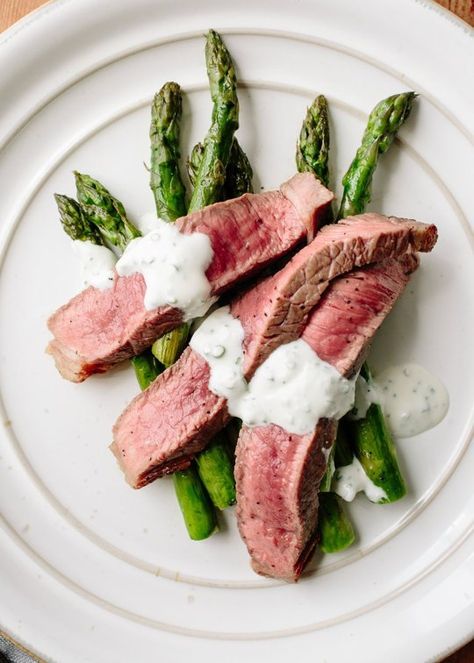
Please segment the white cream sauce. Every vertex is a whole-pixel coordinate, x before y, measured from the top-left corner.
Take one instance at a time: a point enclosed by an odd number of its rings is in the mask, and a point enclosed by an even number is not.
[[[360,376],[356,387],[355,418],[362,418],[372,402],[380,403],[391,431],[396,437],[410,437],[435,427],[445,416],[449,407],[449,395],[443,383],[423,367],[413,363],[407,363],[402,365],[390,367],[383,371],[369,384]]]
[[[274,423],[289,432],[302,435],[313,431],[319,419],[325,417],[338,419],[351,409],[354,401],[355,381],[344,379],[334,367],[320,359],[308,344],[302,338],[276,348],[256,371],[249,383],[245,380],[242,373],[243,359],[242,344],[244,333],[241,323],[232,316],[228,307],[222,307],[206,318],[191,339],[190,346],[208,362],[211,375],[208,388],[218,395],[226,398],[230,414],[240,418],[248,426],[256,426]]]
[[[80,262],[81,280],[84,287],[93,286],[101,290],[109,288],[114,284],[116,257],[110,249],[102,245],[98,245],[89,241],[73,240],[72,243],[74,252],[78,257]]]
[[[211,287],[205,273],[212,260],[213,253],[209,237],[202,233],[182,234],[175,225],[156,218],[152,220],[149,215],[145,215],[140,222],[143,229],[152,229],[147,234],[131,241],[116,265],[117,273],[122,276],[127,276],[137,272],[142,274],[146,284],[144,303],[146,309],[151,310],[160,306],[169,305],[181,310],[185,321],[201,316],[208,310],[216,298],[211,296]]]
[[[140,217],[134,222],[136,227],[143,236],[155,230],[159,229],[161,223],[166,223],[166,221],[160,218],[153,212],[147,212]]]
[[[333,491],[346,501],[352,501],[358,492],[364,492],[368,499],[373,502],[379,502],[387,497],[384,490],[373,483],[366,474],[358,459],[355,456],[351,464],[336,469],[332,486]]]

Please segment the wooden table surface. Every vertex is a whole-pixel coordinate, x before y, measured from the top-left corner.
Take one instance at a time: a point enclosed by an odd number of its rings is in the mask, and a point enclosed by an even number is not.
[[[46,3],[46,0],[0,0],[0,31],[3,31],[16,21],[31,11]],[[442,6],[448,9],[467,22],[474,27],[474,0],[435,0]],[[443,661],[442,663],[474,663],[474,639],[472,641]]]

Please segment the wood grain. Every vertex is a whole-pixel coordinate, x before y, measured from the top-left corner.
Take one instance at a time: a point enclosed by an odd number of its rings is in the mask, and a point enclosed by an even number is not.
[[[21,18],[41,5],[45,4],[45,0],[0,0],[0,31],[2,31]]]
[[[467,22],[472,26],[474,26],[474,0],[436,0],[440,5],[448,9]]]
[[[46,2],[45,0],[0,0],[0,31],[3,31],[16,21]],[[451,11],[474,27],[474,0],[435,0],[445,8]],[[442,661],[442,663],[474,663],[474,639],[471,642],[447,658]]]

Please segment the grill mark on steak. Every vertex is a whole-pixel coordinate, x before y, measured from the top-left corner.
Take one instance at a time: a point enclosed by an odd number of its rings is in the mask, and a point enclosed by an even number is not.
[[[411,250],[430,250],[436,241],[436,228],[408,220],[398,220],[373,214],[355,217],[323,229],[312,243],[304,248],[275,276],[268,278],[231,304],[231,311],[244,325],[244,374],[248,380],[259,364],[279,345],[297,339],[302,332],[308,315],[329,283],[339,272],[329,261],[334,241],[338,246],[337,252],[346,251],[351,260],[339,259],[339,269],[351,270],[355,264],[397,256]],[[207,362],[188,348],[175,365],[166,371],[144,392],[138,395],[125,410],[114,426],[114,440],[110,448],[116,456],[128,482],[135,488],[141,487],[167,471],[168,464],[180,458],[192,456],[205,447],[211,437],[230,420],[225,400],[215,395],[208,389],[209,373]],[[303,294],[303,280],[309,275],[311,282]],[[126,449],[126,457],[121,456],[120,449]],[[181,416],[184,408],[187,416]]]
[[[337,427],[336,421],[319,420],[314,433],[300,436],[288,433],[278,426],[271,425],[252,428],[242,427],[236,450],[237,517],[240,532],[248,548],[254,570],[261,574],[288,580],[297,580],[310,558],[316,544],[316,534],[318,503],[318,488],[327,466],[328,453],[335,439]],[[350,377],[360,367],[373,337],[408,282],[410,273],[418,266],[416,256],[410,255],[401,261],[391,260],[381,264],[355,271],[336,280],[327,291],[310,317],[302,337],[320,357],[335,367],[345,377]],[[276,503],[280,509],[275,513]]]
[[[183,233],[201,232],[209,237],[213,251],[213,258],[206,272],[213,296],[218,296],[243,279],[247,279],[297,247],[325,214],[334,196],[313,175],[306,173],[296,175],[279,190],[255,194],[246,194],[240,198],[212,205],[178,220],[176,224]],[[106,371],[118,363],[139,353],[151,345],[155,339],[182,323],[182,312],[167,305],[148,312],[144,306],[145,281],[140,273],[125,277],[116,277],[112,288],[105,290],[89,287],[74,298],[50,317],[48,325],[54,337],[47,350],[54,358],[58,369],[65,378],[78,383],[93,373]]]

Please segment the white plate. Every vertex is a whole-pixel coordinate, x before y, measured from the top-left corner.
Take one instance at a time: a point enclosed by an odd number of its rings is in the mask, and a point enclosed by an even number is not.
[[[1,623],[5,631],[39,654],[55,661],[101,662],[211,660],[288,661],[288,657],[324,661],[429,661],[469,639],[474,624],[472,519],[474,457],[468,447],[474,399],[473,314],[474,273],[467,216],[472,206],[472,80],[472,45],[467,27],[433,4],[402,0],[331,1],[246,0],[241,2],[128,0],[120,1],[68,0],[50,4],[1,36],[0,199],[2,250],[0,293],[0,387],[3,406],[1,499],[4,519],[0,534]],[[266,580],[251,573],[244,546],[238,538],[232,513],[226,515],[222,533],[201,544],[188,541],[169,481],[163,480],[135,493],[127,487],[107,447],[113,420],[138,389],[130,368],[75,386],[60,379],[44,350],[47,341],[46,316],[78,290],[77,266],[58,222],[52,193],[73,193],[72,168],[94,174],[122,199],[133,218],[153,208],[147,178],[149,104],[154,91],[170,78],[179,81],[185,89],[185,151],[206,132],[210,110],[203,54],[203,33],[211,26],[223,32],[238,67],[242,111],[239,137],[254,166],[258,186],[272,187],[294,172],[294,142],[307,105],[318,91],[327,94],[331,106],[333,181],[338,182],[359,141],[366,114],[382,96],[412,87],[422,94],[411,119],[378,169],[371,208],[436,222],[441,236],[377,340],[373,361],[379,367],[391,361],[417,360],[443,379],[451,394],[451,409],[439,428],[398,445],[411,493],[400,503],[377,508],[360,497],[350,509],[359,533],[359,543],[346,554],[319,559],[318,570],[295,586]]]

